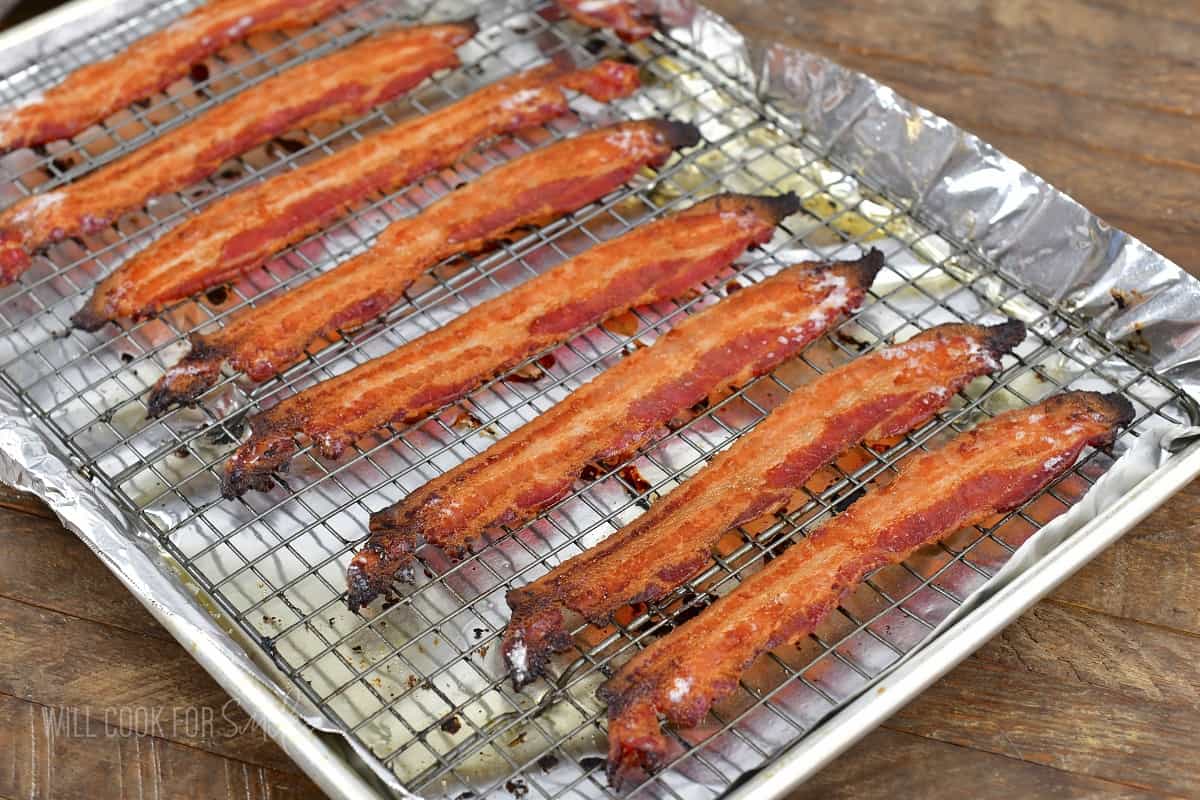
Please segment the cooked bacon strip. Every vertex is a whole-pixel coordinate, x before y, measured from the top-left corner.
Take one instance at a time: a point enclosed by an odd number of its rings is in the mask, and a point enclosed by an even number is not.
[[[140,206],[152,196],[180,189],[210,174],[225,161],[287,131],[325,119],[335,119],[359,114],[410,89],[438,70],[459,64],[454,48],[474,36],[475,23],[455,23],[397,30],[368,39],[344,50],[288,70],[249,89],[210,110],[197,119],[172,130],[143,147],[65,187],[27,198],[0,214],[0,284],[11,282],[30,265],[30,251],[71,236],[99,231],[125,212]]]
[[[558,5],[575,20],[587,26],[600,29],[611,29],[627,42],[634,42],[651,35],[655,29],[646,16],[640,9],[636,0],[557,0]]]
[[[286,464],[296,449],[296,434],[313,442],[324,457],[337,458],[354,441],[390,423],[413,421],[463,396],[491,376],[507,370],[532,355],[629,308],[675,297],[722,269],[749,246],[769,240],[779,220],[798,209],[795,196],[771,198],[722,195],[598,245],[465,314],[396,351],[308,389],[250,420],[252,435],[225,464],[225,496],[236,496],[249,488],[264,489],[271,485],[271,472]]]
[[[143,38],[107,60],[80,68],[44,94],[0,110],[0,152],[73,136],[112,113],[162,89],[188,72],[191,65],[252,34],[315,23],[340,7],[352,6],[359,0],[212,0],[162,29]]]
[[[95,330],[110,320],[147,317],[174,302],[227,282],[265,263],[276,253],[321,228],[373,193],[392,191],[423,175],[448,166],[484,139],[543,123],[569,111],[563,87],[606,101],[632,93],[638,86],[636,66],[606,60],[590,69],[564,72],[552,66],[540,67],[490,85],[449,106],[377,134],[335,154],[228,196],[162,237],[104,279],[72,322],[87,330]]]
[[[658,120],[618,124],[532,152],[499,167],[438,200],[418,215],[395,222],[380,234],[372,249],[257,307],[240,312],[218,333],[194,336],[192,351],[165,374],[152,391],[148,405],[152,416],[176,404],[192,401],[217,381],[222,363],[227,361],[256,381],[263,381],[300,358],[310,344],[374,319],[400,299],[404,290],[426,270],[451,255],[474,251],[509,234],[514,229],[550,220],[597,200],[630,179],[642,166],[662,164],[675,148],[696,144],[699,134],[691,125]]]
[[[668,422],[712,394],[766,372],[804,348],[844,314],[858,308],[883,261],[881,252],[874,251],[858,261],[797,266],[733,295],[712,308],[683,321],[651,347],[637,351],[483,453],[421,487],[399,503],[370,517],[371,539],[354,558],[349,568],[349,603],[357,609],[385,590],[409,561],[413,550],[424,540],[456,556],[490,526],[520,524],[563,498],[588,462],[615,460],[647,443]]]
[[[327,458],[339,458],[348,445],[391,422],[411,422],[461,397],[492,376],[594,324],[635,307],[677,296],[725,267],[749,246],[768,241],[780,220],[799,207],[794,196],[765,198],[732,195],[708,200],[595,247],[489,301],[399,349],[296,395],[251,419],[252,435],[226,463],[225,497],[235,497],[250,488],[270,488],[272,471],[287,463],[296,449],[295,434],[303,434]],[[636,123],[589,135],[608,142],[619,138],[618,152],[629,148],[626,139],[641,132],[652,143],[662,122]],[[609,153],[601,161],[610,163],[617,155]],[[665,153],[671,146],[656,145]],[[565,163],[581,164],[577,157]]]
[[[609,707],[609,779],[614,787],[643,769],[659,768],[667,754],[667,744],[656,715],[662,712],[672,724],[682,727],[698,726],[714,702],[734,691],[744,670],[763,653],[808,635],[837,605],[841,596],[859,584],[873,569],[904,560],[919,547],[936,542],[961,529],[1019,506],[1072,466],[1085,446],[1106,446],[1134,417],[1133,407],[1120,395],[1075,392],[1056,396],[1031,408],[1005,413],[952,440],[940,450],[912,458],[889,486],[870,491],[841,515],[831,519],[693,619],[639,653],[598,691]]]
[[[508,592],[507,601],[513,613],[504,638],[504,653],[517,689],[541,674],[551,653],[569,648],[571,640],[563,620],[565,610],[576,610],[594,625],[609,625],[612,614],[625,605],[659,599],[707,566],[713,549],[726,530],[780,509],[813,474],[860,440],[877,441],[908,432],[926,421],[972,379],[999,367],[999,357],[1024,339],[1025,330],[1019,321],[992,327],[947,324],[925,332],[903,344],[867,355],[822,376],[797,391],[756,428],[643,515],[595,547],[563,563],[529,585]]]

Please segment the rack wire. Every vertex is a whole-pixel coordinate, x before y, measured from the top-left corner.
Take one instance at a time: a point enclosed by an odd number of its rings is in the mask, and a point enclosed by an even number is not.
[[[1196,421],[1195,406],[1180,389],[1147,369],[1136,352],[1116,349],[1078,317],[1004,276],[969,247],[922,224],[920,209],[906,207],[830,159],[824,144],[759,102],[734,76],[661,34],[633,47],[558,18],[547,3],[495,2],[482,6],[482,34],[464,50],[464,66],[353,122],[296,132],[231,161],[209,179],[120,219],[109,231],[52,246],[0,301],[0,377],[85,475],[158,540],[180,569],[336,727],[374,753],[374,764],[414,792],[432,796],[606,796],[603,712],[592,693],[604,676],[646,642],[694,614],[903,460],[1002,409],[1030,403],[1069,386],[1121,391],[1135,403],[1140,422],[1116,444],[1118,453],[1148,420]],[[707,404],[627,462],[597,468],[563,501],[521,529],[499,531],[457,564],[423,551],[416,579],[379,607],[352,615],[344,604],[344,568],[369,515],[508,434],[636,347],[651,343],[677,319],[801,259],[853,257],[867,247],[882,247],[889,259],[864,310],[776,372]],[[817,476],[782,513],[727,534],[711,567],[661,603],[626,610],[609,629],[575,628],[577,649],[555,662],[553,678],[516,693],[507,685],[497,645],[507,614],[503,594],[607,536],[753,426],[798,385],[870,348],[944,321],[996,322],[1011,316],[1028,322],[1032,334],[995,376],[975,382],[938,418],[882,452],[860,447]],[[799,193],[805,210],[785,222],[775,240],[685,300],[636,310],[542,354],[425,421],[360,442],[351,458],[328,464],[305,450],[276,490],[229,503],[218,498],[219,468],[241,434],[247,414],[397,346],[598,241],[720,190]],[[665,116],[693,121],[703,132],[703,145],[618,193],[487,254],[440,264],[391,313],[258,386],[230,374],[195,407],[146,421],[144,391],[182,351],[187,336],[361,251],[382,228],[512,155],[622,116]],[[639,64],[646,87],[632,100],[606,108],[577,99],[574,118],[488,144],[453,168],[369,203],[231,287],[172,308],[153,320],[87,335],[71,329],[67,321],[95,280],[165,230],[223,195],[346,146],[377,130],[458,99],[482,84],[545,60],[567,58],[582,66],[614,53]],[[1094,451],[1025,507],[874,574],[807,640],[764,657],[699,730],[674,732],[679,755],[635,792],[664,797],[718,796],[829,717],[926,638],[931,629],[1002,566],[1020,542],[1077,501],[1112,462],[1113,454]],[[0,199],[8,202],[67,183],[271,74],[349,43],[386,25],[454,16],[447,3],[408,5],[372,0],[306,31],[260,35],[225,51],[164,92],[67,141],[0,159]],[[102,58],[196,4],[169,1],[55,52],[0,81],[0,98],[10,101],[52,84],[81,64]]]

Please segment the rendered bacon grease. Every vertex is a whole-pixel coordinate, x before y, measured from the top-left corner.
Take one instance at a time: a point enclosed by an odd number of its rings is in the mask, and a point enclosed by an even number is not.
[[[884,259],[876,250],[859,261],[804,265],[786,270],[680,323],[651,347],[637,351],[483,453],[424,485],[399,503],[370,517],[371,540],[353,559],[349,573],[350,607],[359,608],[388,587],[422,541],[458,555],[490,526],[521,524],[565,496],[588,462],[617,460],[650,441],[668,422],[712,394],[765,373],[805,347],[860,304]]]
[[[709,565],[711,552],[726,530],[778,510],[819,470],[859,441],[878,441],[906,433],[925,422],[971,380],[999,368],[999,358],[1025,338],[1024,326],[1018,321],[991,327],[951,324],[933,328],[904,343],[859,358],[798,389],[753,430],[633,522],[589,550],[565,562],[527,586],[510,591],[506,600],[513,612],[502,646],[517,689],[540,675],[551,652],[569,648],[571,640],[563,619],[566,609],[578,612],[595,625],[609,625],[612,614],[625,605],[658,600]]]
[[[354,6],[359,0],[212,0],[162,29],[138,40],[107,60],[83,67],[43,94],[0,110],[0,152],[70,137],[112,113],[162,89],[176,79],[187,74],[191,66],[250,34],[315,23],[339,8]]]
[[[251,420],[252,436],[226,464],[226,494],[270,486],[270,472],[288,461],[298,434],[313,442],[324,456],[336,459],[350,443],[389,423],[412,421],[461,397],[489,378],[605,319],[634,307],[675,297],[719,271],[748,246],[768,240],[781,214],[796,208],[794,199],[721,196],[592,248],[395,351],[292,397]]]
[[[488,86],[451,105],[379,133],[330,156],[232,194],[169,232],[105,278],[72,322],[87,330],[96,330],[109,321],[125,318],[139,319],[161,311],[166,305],[235,279],[268,261],[273,255],[338,218],[353,205],[379,192],[393,191],[430,172],[446,167],[485,139],[541,124],[570,111],[563,87],[585,93],[597,100],[607,101],[630,94],[638,87],[636,67],[607,60],[587,70],[565,71],[552,66],[539,67]]]
[[[100,231],[125,212],[141,206],[148,198],[188,186],[215,171],[222,163],[284,132],[322,120],[356,115],[400,95],[438,70],[459,64],[454,48],[470,39],[477,29],[472,22],[399,29],[373,37],[320,59],[296,66],[245,91],[129,154],[64,187],[29,197],[0,214],[0,285],[11,282],[28,268],[32,251],[68,237]]]
[[[178,403],[192,401],[218,380],[221,364],[227,360],[254,380],[263,381],[297,360],[316,341],[370,321],[391,307],[423,272],[449,256],[474,251],[520,227],[543,223],[587,205],[622,185],[645,166],[662,164],[677,147],[695,145],[700,134],[690,125],[659,120],[618,124],[551,145],[508,162],[438,200],[418,215],[392,223],[379,237],[371,250],[255,308],[245,309],[216,334],[192,336],[192,351],[165,374],[152,391],[147,405],[152,416]]]
[[[937,451],[920,454],[905,463],[898,477],[884,488],[871,490],[844,512],[823,524],[695,617],[640,652],[598,691],[609,707],[609,779],[615,787],[636,776],[642,769],[657,769],[668,755],[668,743],[659,726],[659,712],[672,724],[688,728],[700,724],[714,702],[735,691],[742,673],[763,653],[808,635],[837,605],[841,597],[879,567],[900,562],[921,546],[932,544],[961,529],[1020,506],[1073,465],[1085,446],[1106,447],[1135,416],[1131,404],[1119,395],[1073,392],[1056,396],[1030,408],[1007,412],[956,438]]]

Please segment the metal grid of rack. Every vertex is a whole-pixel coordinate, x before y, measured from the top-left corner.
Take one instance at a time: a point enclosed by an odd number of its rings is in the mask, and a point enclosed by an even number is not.
[[[16,286],[0,294],[0,376],[89,478],[153,533],[180,567],[330,721],[366,747],[412,791],[434,796],[507,791],[532,796],[605,796],[603,713],[592,693],[607,672],[647,640],[695,613],[917,448],[926,448],[1002,408],[1026,404],[1067,386],[1123,391],[1145,419],[1183,420],[1195,412],[1183,393],[1089,331],[1083,321],[1042,301],[951,240],[921,225],[919,210],[905,209],[829,160],[822,145],[758,102],[734,79],[662,35],[634,47],[555,18],[547,4],[485,3],[481,36],[464,50],[465,66],[354,122],[291,134],[230,162],[211,179],[120,219],[109,231],[52,246]],[[498,531],[460,563],[422,552],[415,580],[380,607],[352,615],[344,606],[344,567],[369,515],[494,442],[687,314],[788,264],[805,259],[851,257],[872,246],[884,249],[889,259],[864,310],[781,369],[701,408],[627,463],[599,467],[558,505],[518,531]],[[605,537],[758,421],[797,384],[872,347],[944,321],[996,322],[1013,315],[1029,323],[1032,335],[996,376],[975,382],[944,415],[882,452],[860,447],[823,472],[779,515],[728,534],[711,568],[662,603],[629,610],[610,629],[577,628],[578,649],[555,662],[555,677],[516,693],[507,685],[496,644],[507,616],[503,593]],[[391,349],[600,240],[717,191],[798,192],[805,210],[787,221],[774,241],[688,299],[624,315],[536,358],[421,423],[360,442],[351,458],[331,464],[304,452],[276,490],[226,503],[217,492],[221,464],[243,431],[245,414]],[[388,314],[258,387],[230,374],[194,408],[147,422],[143,393],[182,350],[187,336],[363,250],[381,228],[512,155],[622,115],[675,117],[698,124],[703,145],[601,202],[485,254],[442,264],[410,289],[407,300]],[[451,169],[368,204],[231,287],[170,309],[156,319],[92,335],[70,331],[68,319],[94,281],[168,227],[239,187],[307,162],[547,58],[569,58],[581,66],[613,53],[638,62],[646,87],[634,100],[608,108],[577,102],[575,118],[490,144]],[[1032,533],[1078,500],[1111,462],[1110,454],[1090,452],[1070,473],[1022,509],[875,574],[810,638],[761,660],[700,730],[674,733],[681,748],[672,765],[638,790],[667,797],[717,796],[821,722],[912,649]],[[397,22],[446,17],[444,3],[407,7],[375,0],[302,33],[261,35],[220,55],[162,94],[66,142],[0,159],[0,195],[8,201],[69,182],[257,80]],[[195,4],[171,2],[45,58],[0,83],[0,98],[11,100],[53,83],[81,63],[101,58]]]

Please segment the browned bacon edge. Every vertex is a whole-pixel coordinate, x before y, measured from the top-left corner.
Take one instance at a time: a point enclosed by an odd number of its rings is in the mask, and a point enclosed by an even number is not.
[[[0,214],[0,285],[13,281],[29,267],[31,251],[71,236],[98,232],[129,210],[139,207],[150,197],[182,188],[208,175],[226,161],[284,132],[322,120],[358,115],[376,105],[399,96],[435,72],[459,64],[454,48],[471,38],[478,28],[473,21],[394,30],[363,40],[343,50],[287,70],[252,87],[129,154],[64,187],[28,197]]]
[[[191,402],[216,382],[225,361],[257,381],[265,380],[299,359],[305,351],[380,316],[397,302],[411,283],[426,270],[449,256],[472,252],[523,227],[544,223],[598,200],[630,179],[644,167],[661,165],[676,148],[694,145],[700,136],[695,127],[662,119],[615,124],[533,151],[496,168],[443,197],[414,217],[396,221],[381,233],[370,250],[254,308],[244,309],[215,334],[192,336],[193,350],[163,376],[151,392],[148,404],[151,415],[161,413],[175,404]]]
[[[615,32],[625,41],[632,42],[645,38],[653,33],[655,29],[647,16],[639,8],[636,0],[557,0],[559,6],[574,19],[584,25],[599,29],[609,29]]]
[[[697,616],[639,653],[597,692],[609,707],[609,779],[614,788],[636,777],[641,771],[659,769],[668,756],[668,744],[656,716],[662,712],[673,725],[691,728],[701,723],[714,702],[734,691],[744,670],[764,652],[808,635],[872,570],[904,560],[919,547],[937,542],[958,530],[1020,506],[1073,465],[1085,446],[1106,447],[1134,417],[1134,409],[1123,396],[1071,391],[1026,409],[1004,413],[955,438],[941,449],[911,458],[890,485],[868,492],[848,510],[825,523]]]
[[[584,93],[604,102],[631,94],[639,86],[636,66],[607,60],[587,69],[566,71],[550,64],[498,81],[453,104],[371,136],[335,154],[229,195],[164,235],[105,278],[71,322],[89,332],[120,318],[140,319],[158,312],[170,304],[234,279],[267,262],[275,253],[315,232],[372,194],[391,192],[424,175],[448,166],[483,140],[543,123],[570,111],[563,87]]]
[[[399,503],[370,517],[371,539],[355,557],[349,571],[350,605],[357,609],[385,590],[422,541],[457,556],[491,526],[521,524],[564,497],[588,462],[616,461],[650,441],[660,428],[712,394],[763,374],[798,352],[861,303],[884,258],[874,250],[858,261],[799,265],[724,299],[717,305],[680,323],[651,347],[636,351],[552,408],[484,452],[421,487]]]
[[[144,37],[107,60],[80,68],[58,85],[47,90],[41,98],[0,110],[0,152],[70,137],[112,113],[163,88],[188,72],[191,65],[252,34],[314,23],[341,7],[352,7],[358,0],[220,0],[205,4],[161,30]]]
[[[541,675],[551,653],[569,648],[571,641],[563,616],[568,609],[581,613],[591,624],[608,625],[614,612],[628,604],[658,600],[709,565],[712,549],[727,530],[778,510],[819,470],[860,440],[875,441],[906,433],[924,423],[970,381],[999,367],[999,358],[1025,338],[1024,324],[1014,321],[991,327],[949,324],[931,329],[902,344],[861,357],[801,387],[756,428],[636,520],[592,548],[563,563],[529,585],[510,591],[506,597],[513,614],[505,634],[503,652],[517,689]]]
[[[252,435],[225,465],[226,493],[270,486],[272,472],[288,462],[298,435],[312,441],[324,456],[337,459],[348,445],[390,423],[411,422],[463,396],[490,377],[608,317],[633,307],[676,297],[721,270],[749,246],[769,240],[780,217],[799,208],[794,196],[765,198],[723,195],[594,247],[498,297],[480,305],[446,325],[397,350],[311,388],[251,419]]]

